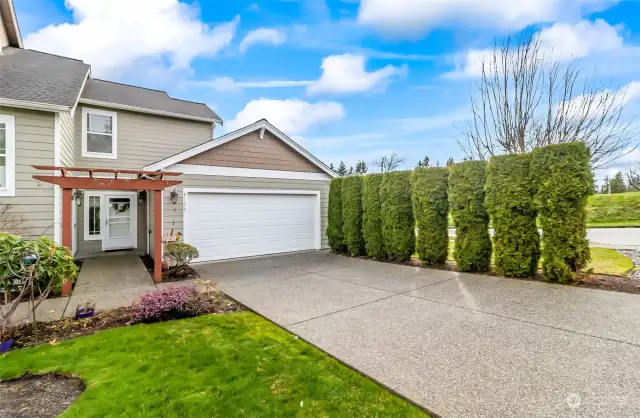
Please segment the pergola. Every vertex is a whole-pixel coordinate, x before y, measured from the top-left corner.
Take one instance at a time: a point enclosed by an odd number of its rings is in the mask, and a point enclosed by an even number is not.
[[[83,168],[33,165],[34,169],[55,172],[60,171],[61,175],[33,175],[34,179],[59,186],[62,190],[62,245],[71,248],[73,228],[72,223],[72,189],[93,190],[144,191],[154,191],[154,210],[154,281],[159,282],[162,276],[162,209],[161,191],[169,187],[183,183],[177,180],[166,180],[165,176],[179,176],[183,173],[173,172],[146,171],[94,168]],[[62,293],[67,296],[71,291],[71,281],[67,281],[63,286]]]

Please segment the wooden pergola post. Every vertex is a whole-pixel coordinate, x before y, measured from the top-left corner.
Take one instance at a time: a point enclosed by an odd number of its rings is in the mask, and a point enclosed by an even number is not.
[[[61,218],[62,226],[62,245],[68,248],[72,248],[73,242],[72,233],[73,235],[72,216],[72,189],[68,188],[62,188],[62,214]],[[67,296],[71,293],[72,287],[72,280],[67,280],[62,287],[62,296]]]
[[[155,253],[154,262],[154,282],[160,282],[162,278],[162,244],[163,230],[162,226],[163,221],[162,216],[162,192],[159,190],[155,190],[154,193],[154,255]]]
[[[34,179],[43,182],[60,186],[62,193],[62,245],[70,249],[73,247],[72,190],[101,190],[154,191],[154,198],[155,202],[154,209],[154,282],[160,282],[162,278],[162,240],[163,234],[162,203],[162,190],[182,183],[181,181],[171,180],[166,180],[164,176],[179,176],[183,173],[149,171],[106,169],[47,166],[33,165],[34,169],[48,171],[60,171],[62,176],[34,175]],[[72,283],[69,279],[63,285],[62,292],[65,296],[70,294],[72,289]],[[99,177],[94,177],[94,174],[109,174],[114,176],[109,178]],[[117,177],[120,175],[133,175],[133,178]],[[81,173],[85,176],[73,176],[72,173]]]

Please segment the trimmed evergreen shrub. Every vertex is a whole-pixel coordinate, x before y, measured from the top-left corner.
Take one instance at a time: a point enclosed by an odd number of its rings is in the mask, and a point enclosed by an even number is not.
[[[437,265],[445,263],[448,253],[448,198],[447,187],[448,169],[441,167],[418,168],[413,171],[411,178],[413,212],[417,228],[416,249],[419,259],[429,265]]]
[[[456,235],[454,251],[454,258],[460,271],[467,272],[483,272],[488,270],[490,266],[492,247],[488,229],[489,219],[485,204],[485,197],[486,161],[468,161],[451,165],[449,169],[449,204],[456,231]]]
[[[342,252],[345,250],[344,239],[342,229],[343,224],[342,215],[342,184],[343,178],[333,178],[330,184],[328,208],[328,226],[326,232],[330,248],[335,252]]]
[[[386,253],[389,258],[399,261],[405,261],[409,260],[415,249],[414,232],[415,227],[412,210],[411,194],[410,171],[403,171],[399,172],[388,172],[383,174],[380,187],[382,232]]]
[[[496,156],[491,158],[488,165],[485,192],[485,200],[489,214],[492,220],[494,232],[493,239],[494,263],[500,272],[507,276],[513,276],[526,277],[535,275],[537,271],[540,251],[540,239],[536,222],[537,213],[534,201],[536,186],[530,175],[531,153]]]
[[[364,252],[364,242],[362,236],[362,176],[351,176],[343,179],[342,186],[342,207],[343,233],[344,241],[348,253],[353,256],[359,255]]]
[[[362,233],[365,244],[366,254],[371,257],[382,258],[386,256],[382,231],[381,206],[380,186],[382,179],[382,174],[369,174],[362,177],[363,184],[362,205],[363,203]]]
[[[575,279],[575,274],[583,269],[590,260],[590,254],[586,228],[586,210],[587,198],[593,191],[593,176],[589,166],[590,156],[589,150],[581,141],[551,145],[532,151],[531,172],[537,187],[535,202],[538,210],[540,225],[543,231],[542,240],[542,260],[543,274],[546,279],[564,282]]]

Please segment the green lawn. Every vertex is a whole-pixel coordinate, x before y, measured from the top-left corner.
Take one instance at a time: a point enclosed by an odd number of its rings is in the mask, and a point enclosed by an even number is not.
[[[278,327],[252,313],[238,313],[223,315],[209,315],[191,319],[113,329],[62,342],[55,346],[47,345],[11,352],[0,359],[0,379],[18,376],[28,370],[33,373],[56,371],[78,375],[86,381],[87,389],[67,411],[65,417],[133,416],[138,417],[339,417],[414,417],[425,416],[422,411]]]
[[[612,225],[619,225],[630,226],[630,224],[624,224],[630,222],[632,226],[640,226],[640,192],[630,192],[624,193],[607,195],[599,194],[590,196],[588,200],[587,210],[587,220],[590,224],[610,223]]]
[[[597,274],[603,274],[623,276],[630,272],[633,268],[633,262],[628,258],[616,251],[611,249],[592,247],[591,250],[591,254],[592,260],[589,267],[593,269],[593,272]]]
[[[628,220],[624,221],[620,221],[598,222],[588,222],[587,225],[588,228],[640,228],[640,220]]]

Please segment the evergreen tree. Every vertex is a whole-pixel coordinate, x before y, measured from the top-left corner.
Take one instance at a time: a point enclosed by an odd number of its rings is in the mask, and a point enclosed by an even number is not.
[[[418,161],[417,165],[416,163],[416,168],[425,168],[429,167],[429,164],[430,160],[428,156],[424,156],[423,160]]]
[[[331,162],[329,167],[332,171],[336,171],[335,170],[333,163],[332,164]]]
[[[340,163],[336,172],[340,177],[345,177],[343,176],[347,175],[347,169],[345,163],[342,161],[340,161]]]
[[[622,172],[618,171],[610,183],[611,194],[619,193],[623,193],[627,191],[626,183],[624,177],[623,178]]]
[[[356,165],[355,169],[355,173],[360,175],[365,174],[368,172],[368,168],[366,162],[363,160],[359,160]]]
[[[449,157],[446,163],[446,165],[447,167],[453,165],[455,163],[453,157]]]
[[[604,180],[602,186],[601,184],[600,194],[609,194],[609,191],[610,181],[608,176],[605,176]]]
[[[353,166],[351,166],[348,171],[347,175],[350,176],[354,174],[354,171]]]

